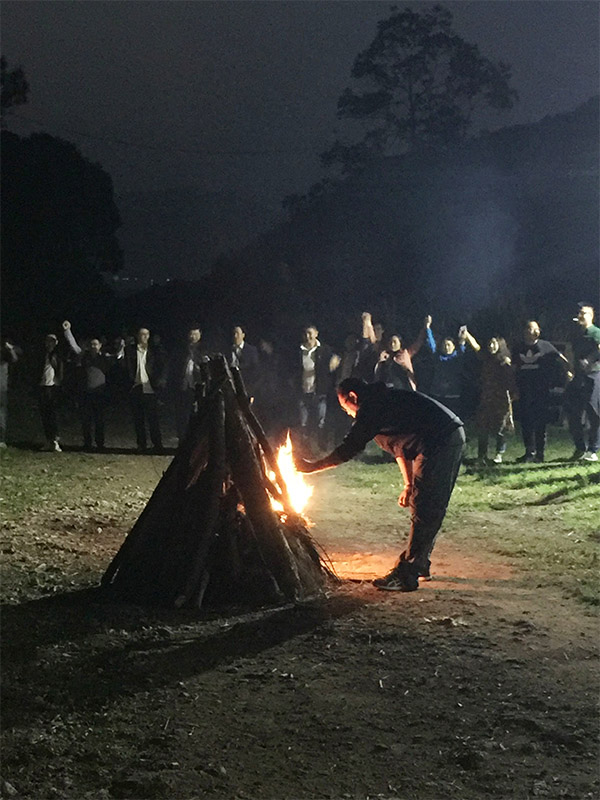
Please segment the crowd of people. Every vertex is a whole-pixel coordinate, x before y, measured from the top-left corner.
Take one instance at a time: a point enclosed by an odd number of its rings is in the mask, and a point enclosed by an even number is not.
[[[303,454],[327,451],[333,438],[340,439],[349,427],[336,399],[336,388],[347,378],[382,384],[391,389],[424,393],[462,419],[473,419],[478,439],[478,459],[486,463],[491,438],[494,448],[492,462],[501,463],[506,449],[506,434],[514,430],[514,405],[518,410],[524,448],[520,462],[544,461],[548,424],[559,411],[559,398],[574,442],[573,458],[597,462],[600,445],[600,328],[594,325],[594,309],[590,303],[580,303],[572,343],[572,361],[542,337],[537,321],[527,320],[521,339],[511,349],[502,335],[493,336],[482,346],[466,326],[461,326],[456,337],[435,337],[432,318],[426,315],[417,338],[407,343],[397,331],[387,332],[365,311],[354,332],[347,335],[339,352],[321,340],[316,325],[304,327],[300,340],[282,345],[261,338],[255,346],[247,341],[244,326],[234,325],[229,346],[223,349],[229,364],[239,369],[257,413],[271,439],[279,440],[287,428],[295,430]],[[67,386],[76,399],[85,450],[105,450],[108,410],[114,397],[127,397],[138,452],[148,451],[148,439],[154,453],[163,453],[163,425],[168,414],[179,440],[183,438],[205,377],[205,364],[212,352],[205,347],[201,325],[191,324],[179,347],[168,353],[158,337],[142,326],[132,336],[108,342],[99,337],[78,341],[68,320],[59,332],[47,334],[35,377],[46,450],[61,452],[58,410]],[[5,447],[8,373],[18,362],[23,353],[14,343],[4,340],[0,352],[0,444]]]
[[[239,370],[256,412],[270,438],[277,444],[288,428],[294,429],[296,468],[302,472],[317,472],[337,466],[361,452],[372,439],[395,459],[405,484],[397,502],[411,511],[411,526],[407,542],[391,572],[372,581],[379,590],[411,592],[430,577],[431,554],[449,503],[464,452],[464,419],[473,418],[477,433],[478,461],[487,463],[490,437],[495,444],[494,464],[503,462],[507,433],[514,429],[513,403],[518,408],[524,451],[518,462],[544,462],[548,425],[559,410],[567,419],[574,446],[571,459],[597,463],[600,446],[600,328],[594,325],[594,308],[588,303],[579,303],[570,359],[542,336],[537,320],[527,320],[520,339],[511,349],[502,335],[493,336],[482,346],[464,324],[456,336],[434,337],[432,316],[426,316],[416,339],[407,344],[398,332],[388,333],[365,311],[355,333],[347,334],[341,354],[320,340],[316,325],[305,326],[299,341],[280,348],[262,338],[256,346],[247,341],[244,327],[234,325],[229,346],[220,349],[231,367]],[[148,436],[154,453],[163,453],[164,409],[168,409],[179,440],[184,438],[196,405],[205,393],[211,351],[204,346],[202,327],[192,323],[179,347],[169,354],[147,327],[140,327],[134,337],[115,339],[110,347],[98,337],[79,343],[68,320],[63,321],[61,335],[47,334],[35,374],[46,451],[61,452],[58,410],[65,384],[74,388],[85,450],[105,450],[107,406],[116,395],[128,399],[138,452],[147,452]],[[3,340],[0,350],[0,444],[5,446],[8,376],[23,353],[13,342]],[[331,449],[331,438],[342,442]]]

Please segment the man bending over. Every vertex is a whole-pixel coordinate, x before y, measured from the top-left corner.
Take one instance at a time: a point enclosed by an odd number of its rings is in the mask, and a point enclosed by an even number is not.
[[[342,381],[337,390],[339,404],[355,421],[343,442],[328,455],[316,461],[296,460],[296,468],[302,472],[318,472],[346,462],[362,451],[371,439],[395,457],[404,479],[404,488],[398,500],[399,505],[411,509],[411,527],[407,545],[393,569],[385,576],[372,582],[377,588],[390,591],[415,591],[418,587],[418,577],[430,577],[430,556],[436,536],[442,524],[461,463],[465,438],[462,421],[454,413],[438,402],[418,392],[388,388],[381,383],[368,384],[358,379],[350,378]]]

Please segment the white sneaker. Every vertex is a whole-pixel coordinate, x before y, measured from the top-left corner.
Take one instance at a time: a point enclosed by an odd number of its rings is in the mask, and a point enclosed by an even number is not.
[[[498,464],[502,463],[502,455],[501,453],[497,453],[493,459],[493,463]]]
[[[51,445],[51,450],[54,452],[62,452],[62,450],[59,444],[58,440],[54,440]]]
[[[581,460],[589,462],[597,462],[599,459],[598,454],[595,452],[587,451],[581,456]]]

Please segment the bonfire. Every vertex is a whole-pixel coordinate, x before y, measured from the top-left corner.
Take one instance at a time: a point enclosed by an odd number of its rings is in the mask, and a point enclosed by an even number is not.
[[[103,577],[102,585],[115,597],[132,602],[177,606],[278,603],[303,600],[321,593],[332,572],[309,532],[309,523],[304,513],[313,489],[295,469],[290,436],[276,455],[252,409],[238,370],[230,370],[222,356],[215,356],[208,362],[208,380],[201,395],[187,435],[149,501]]]

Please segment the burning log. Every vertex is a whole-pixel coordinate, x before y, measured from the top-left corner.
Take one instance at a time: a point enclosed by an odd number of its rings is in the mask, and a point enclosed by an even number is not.
[[[332,576],[310,535],[305,521],[295,510],[276,457],[252,409],[237,369],[231,372],[222,356],[215,356],[207,363],[208,381],[187,434],[145,508],[104,575],[101,583],[113,596],[130,602],[199,607],[204,604],[268,603],[298,601],[322,592],[328,576]]]

